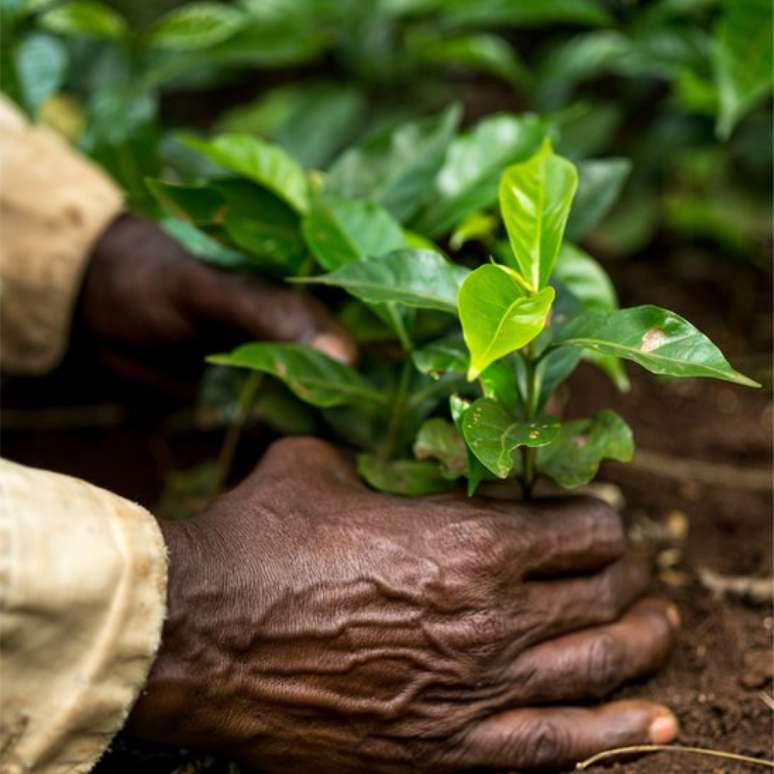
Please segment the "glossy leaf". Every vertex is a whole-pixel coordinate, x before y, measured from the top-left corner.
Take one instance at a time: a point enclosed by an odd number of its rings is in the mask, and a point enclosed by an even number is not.
[[[443,418],[435,417],[425,421],[420,428],[413,445],[413,451],[416,458],[421,460],[428,459],[435,459],[440,463],[442,474],[448,478],[455,479],[467,473],[467,452],[465,443],[454,424]]]
[[[468,496],[473,496],[482,480],[486,479],[489,475],[488,471],[475,455],[466,443],[467,473],[468,482],[467,485],[467,492]],[[450,412],[456,428],[461,437],[463,434],[462,428],[465,414],[470,407],[471,403],[455,394],[450,396],[449,403]]]
[[[521,446],[534,447],[545,446],[555,441],[560,431],[560,423],[555,417],[544,416],[531,420],[516,420],[501,404],[489,398],[481,398],[474,402],[465,413],[462,425],[462,429],[465,441],[476,456],[487,469],[500,478],[506,478],[514,468],[514,454]]]
[[[167,217],[160,220],[160,225],[167,234],[177,241],[192,255],[206,262],[223,268],[237,270],[244,269],[251,266],[251,261],[244,253],[231,249],[207,234],[190,222],[172,217]]]
[[[740,118],[759,100],[770,94],[774,72],[772,49],[772,3],[768,0],[724,0],[724,14],[716,29],[715,64],[715,73],[719,94],[719,113],[717,123],[718,134],[723,138],[727,138]]]
[[[463,338],[457,334],[431,342],[412,351],[412,359],[416,368],[423,374],[428,374],[434,378],[438,378],[447,373],[457,373],[464,374],[468,368],[468,355]]]
[[[302,225],[304,239],[320,265],[327,271],[334,271],[349,262],[378,257],[406,246],[406,241],[400,226],[385,209],[374,202],[351,200],[335,196],[315,203],[304,219]]]
[[[513,252],[522,275],[536,290],[546,286],[550,277],[561,246],[564,231],[578,180],[577,173],[573,164],[553,152],[550,141],[545,141],[538,152],[526,161],[509,167],[501,178],[499,192],[500,207]]]
[[[539,412],[543,409],[554,392],[571,374],[582,358],[583,350],[577,347],[565,346],[550,351],[541,359],[536,368],[537,391],[538,397],[535,410]]]
[[[611,410],[597,411],[591,418],[570,421],[563,425],[557,439],[550,445],[539,450],[537,465],[539,472],[548,476],[563,488],[575,488],[585,484],[594,478],[601,462],[606,458],[622,462],[629,462],[633,456],[634,445],[631,430],[621,417]]]
[[[458,305],[465,341],[471,356],[468,378],[473,380],[488,366],[500,358],[530,342],[542,331],[555,294],[554,288],[546,287],[535,295],[527,295],[516,272],[504,266],[489,264],[480,267],[468,275],[459,291]]]
[[[443,475],[438,464],[428,460],[384,460],[376,455],[362,454],[357,457],[357,471],[371,487],[379,491],[402,496],[423,496],[447,492],[455,487],[454,482]]]
[[[608,311],[618,308],[617,294],[611,280],[600,264],[585,252],[571,244],[565,244],[559,254],[553,275],[554,279],[563,284],[583,305],[587,309]]]
[[[459,288],[468,272],[465,268],[452,264],[437,252],[405,249],[392,252],[380,258],[348,263],[329,274],[300,281],[340,287],[367,303],[396,302],[407,306],[441,311],[456,314],[456,299]]]
[[[598,225],[616,201],[631,170],[631,163],[628,159],[618,158],[588,160],[580,162],[578,166],[578,187],[566,228],[567,237],[572,240],[580,240]]]
[[[213,2],[191,3],[172,11],[161,18],[148,33],[147,43],[152,46],[181,52],[196,51],[210,47],[231,37],[247,23],[247,17],[236,8]]]
[[[129,30],[126,22],[121,15],[107,5],[93,0],[75,0],[55,7],[40,16],[37,22],[43,27],[54,32],[65,35],[81,35],[100,38],[118,38],[124,36]]]
[[[172,184],[156,178],[147,178],[145,182],[148,188],[165,211],[176,218],[188,219],[197,224],[212,224],[221,218],[225,211],[226,202],[224,197],[211,187],[204,185],[188,185]]]
[[[501,173],[508,164],[525,159],[537,149],[548,131],[547,123],[534,114],[515,115],[505,114],[486,118],[452,141],[446,158],[435,182],[435,194],[413,223],[417,230],[435,239],[454,228],[467,214],[493,206],[497,199],[497,191]]]
[[[502,406],[513,416],[524,416],[525,410],[517,365],[517,361],[512,358],[506,357],[487,367],[479,376],[479,381],[485,397],[493,399]]]
[[[33,33],[22,39],[16,47],[13,53],[16,75],[24,105],[31,115],[36,115],[41,106],[63,83],[67,72],[68,60],[67,52],[62,42],[54,37],[46,34]]]
[[[353,369],[308,346],[297,344],[251,343],[239,347],[231,352],[210,356],[207,361],[214,364],[247,368],[268,374],[282,381],[299,399],[322,408],[361,403],[386,404],[387,398]]]
[[[303,170],[298,163],[280,148],[256,137],[244,134],[221,134],[210,140],[206,140],[194,137],[185,137],[185,143],[219,165],[260,185],[278,196],[298,212],[305,212],[308,207],[308,184]]]
[[[326,192],[350,198],[365,198],[379,203],[401,222],[408,220],[424,202],[431,198],[436,175],[443,162],[449,142],[460,119],[460,109],[453,105],[438,117],[403,124],[393,129],[383,131],[367,139],[361,144],[347,151],[335,161],[326,178]]]
[[[570,344],[630,360],[656,374],[687,377],[691,376],[716,378],[748,386],[758,386],[755,382],[733,369],[716,346],[703,334],[685,319],[674,313],[654,306],[647,305],[610,312],[586,312],[563,328],[555,340],[555,344]]]

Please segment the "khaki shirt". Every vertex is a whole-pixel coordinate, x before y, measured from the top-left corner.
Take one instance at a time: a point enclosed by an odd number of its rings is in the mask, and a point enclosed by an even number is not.
[[[124,722],[145,681],[159,643],[165,608],[166,582],[166,551],[156,520],[140,506],[76,479],[0,460],[0,774],[81,772],[90,770]],[[55,367],[65,352],[74,302],[92,245],[122,207],[121,195],[111,181],[50,130],[30,126],[10,102],[0,95],[0,357],[4,371],[37,375]]]

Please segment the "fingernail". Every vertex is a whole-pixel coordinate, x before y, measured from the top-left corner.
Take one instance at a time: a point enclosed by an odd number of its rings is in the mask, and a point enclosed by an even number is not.
[[[649,728],[649,737],[652,744],[667,744],[674,740],[677,735],[678,729],[678,723],[676,718],[671,714],[662,715],[656,718],[651,724]]]
[[[351,348],[340,337],[335,334],[329,333],[320,333],[311,341],[311,346],[323,353],[336,360],[343,363],[348,364],[352,361],[352,355]]]
[[[676,605],[670,604],[666,610],[666,616],[673,629],[678,630],[681,625],[681,619],[679,611]]]

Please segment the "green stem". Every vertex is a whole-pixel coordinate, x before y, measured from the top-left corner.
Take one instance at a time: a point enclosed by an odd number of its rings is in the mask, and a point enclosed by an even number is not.
[[[388,460],[395,454],[400,427],[404,412],[413,368],[411,361],[407,358],[403,363],[397,393],[396,393],[388,426],[386,440],[381,455],[383,459]]]
[[[262,379],[262,374],[257,371],[251,371],[246,379],[239,396],[239,404],[226,433],[217,461],[217,472],[214,489],[214,495],[221,493],[227,481],[233,462],[238,443],[244,426],[249,417],[255,402],[256,395]]]
[[[534,356],[534,348],[531,343],[525,348],[524,356],[527,369],[527,393],[525,397],[525,406],[528,420],[535,419],[537,412],[537,406],[539,398],[539,389],[536,360]],[[522,481],[525,499],[531,499],[537,472],[537,449],[533,447],[523,446],[522,450],[523,470]]]

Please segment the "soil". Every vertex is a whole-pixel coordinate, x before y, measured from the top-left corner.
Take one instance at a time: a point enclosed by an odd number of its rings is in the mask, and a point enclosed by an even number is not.
[[[599,479],[621,487],[628,524],[641,529],[644,518],[660,524],[676,511],[683,513],[689,528],[687,539],[661,555],[660,590],[678,602],[684,622],[678,645],[667,667],[652,679],[620,690],[616,696],[645,696],[672,706],[682,724],[680,743],[772,759],[772,711],[765,698],[772,695],[772,611],[770,605],[757,605],[736,597],[718,598],[701,584],[700,571],[707,569],[725,575],[770,578],[772,569],[772,486],[733,475],[741,471],[771,471],[772,398],[770,389],[755,391],[704,380],[663,382],[631,367],[632,391],[619,396],[603,375],[584,366],[572,378],[572,414],[582,415],[601,407],[613,407],[632,425],[639,448],[657,456],[657,464],[607,465]],[[13,380],[6,385],[3,442],[4,457],[80,476],[151,507],[157,502],[168,470],[184,468],[212,455],[221,433],[186,429],[171,407],[148,394],[122,392],[114,381],[100,381],[82,370],[68,375],[67,366],[54,376],[33,382]],[[746,264],[730,265],[721,258],[698,253],[671,262],[644,259],[609,265],[625,305],[653,302],[676,310],[709,334],[739,369],[770,381],[772,313],[769,276]],[[236,772],[224,761],[150,746],[119,736],[97,772],[169,773],[188,762],[184,771]],[[609,764],[609,770],[654,774],[748,771],[745,765],[685,754],[662,753]],[[240,475],[253,464],[272,435],[258,426],[245,435],[239,449]],[[710,462],[734,468],[716,479],[703,468],[695,475],[670,467],[674,460]],[[110,399],[97,410],[61,409],[71,394],[82,405],[85,383],[99,400]],[[39,407],[60,407],[51,415]]]

